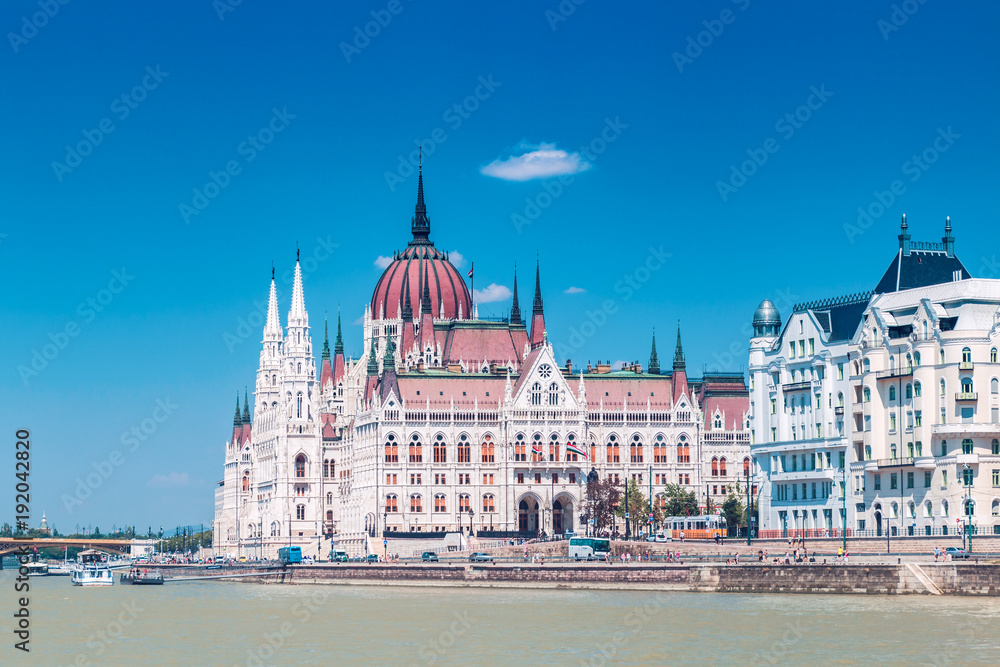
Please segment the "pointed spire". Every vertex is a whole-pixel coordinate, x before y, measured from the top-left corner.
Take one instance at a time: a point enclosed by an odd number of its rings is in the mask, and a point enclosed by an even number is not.
[[[272,278],[270,286],[267,315],[264,332],[267,339],[267,334],[272,334],[272,337],[280,340],[282,334],[282,330],[278,308],[276,288],[273,264],[272,267]]]
[[[543,311],[543,307],[540,286],[540,271],[538,259],[536,257],[536,280],[533,304],[533,314],[541,314]]]
[[[677,333],[677,338],[673,363],[675,368],[681,367],[682,369],[685,365],[685,362],[681,339],[681,335],[679,322],[678,320]]]
[[[426,261],[424,265],[423,288],[421,298],[421,314],[433,314],[432,311],[431,299],[429,285],[428,264]]]
[[[908,232],[908,227],[905,212],[902,216],[900,231],[898,238],[901,252],[905,256],[909,256],[910,252],[910,240],[911,236]]]
[[[330,351],[328,337],[328,320],[326,316],[324,318],[324,342],[322,350],[322,360],[326,361],[330,361]]]
[[[650,358],[649,362],[648,371],[651,374],[660,374],[660,367],[657,354],[655,336],[655,328],[653,328],[652,345]]]
[[[242,424],[250,424],[251,420],[249,408],[248,403],[248,393],[245,388],[245,396],[243,412],[242,419]]]
[[[375,342],[374,335],[371,340],[371,344],[369,354],[369,358],[367,368],[367,374],[370,376],[376,376],[378,373],[378,361],[376,357]]]
[[[424,194],[422,174],[422,146],[420,150],[418,184],[417,200],[414,215],[411,221],[411,229],[413,236],[411,244],[429,244],[430,222],[426,210],[426,206],[424,200]]]
[[[294,274],[293,289],[291,308],[289,314],[289,320],[296,318],[305,318],[306,316],[304,301],[301,266],[299,259],[299,251],[297,248],[297,256]],[[289,321],[289,327],[294,325]]]
[[[522,319],[519,306],[516,269],[516,265],[515,263],[513,285],[513,297],[509,320],[510,324],[522,324]]]
[[[950,218],[950,216],[946,216],[945,235],[942,240],[948,257],[954,257],[954,250],[955,240],[952,234],[952,228]]]
[[[395,350],[395,345],[391,338],[389,338],[386,347],[383,360],[383,369],[395,368],[394,352]]]
[[[242,421],[238,396],[238,390],[237,392],[236,401],[236,405],[234,421],[234,427],[238,427],[242,425]]]
[[[401,316],[405,323],[413,320],[413,313],[410,292],[408,271],[404,276],[402,289],[403,293],[403,303]]]
[[[342,335],[341,328],[341,319],[340,308],[338,305],[337,331],[334,351],[335,355],[343,355],[344,351]]]

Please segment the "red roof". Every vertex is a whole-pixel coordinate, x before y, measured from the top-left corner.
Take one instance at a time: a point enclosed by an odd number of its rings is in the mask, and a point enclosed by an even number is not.
[[[672,406],[670,377],[650,375],[639,377],[618,378],[611,374],[607,375],[585,375],[584,380],[589,408],[593,409],[598,407],[602,401],[605,410],[620,410],[625,403],[629,410],[645,410],[648,401],[651,408],[664,411]]]
[[[435,318],[440,317],[440,307],[444,304],[444,318],[457,319],[460,306],[463,318],[471,318],[471,296],[463,278],[443,253],[430,244],[408,246],[386,269],[377,283],[371,302],[371,313],[374,320],[381,317],[396,318],[402,303],[404,276],[410,296],[411,305],[415,317],[420,313],[421,289],[426,266],[431,304],[431,315]]]
[[[495,408],[503,398],[507,378],[494,376],[476,376],[471,374],[435,375],[422,376],[418,374],[407,374],[397,378],[402,399],[410,409],[418,409],[430,402],[432,407],[450,406],[453,398],[456,407],[472,408],[477,399],[480,408]]]
[[[489,324],[481,327],[472,327],[458,326],[450,328],[445,339],[444,352],[445,362],[457,363],[459,361],[471,362],[477,365],[484,360],[505,364],[509,362],[519,363],[523,352],[523,340],[519,346],[516,337],[521,338],[524,334],[523,329],[519,328],[513,331],[506,325]]]

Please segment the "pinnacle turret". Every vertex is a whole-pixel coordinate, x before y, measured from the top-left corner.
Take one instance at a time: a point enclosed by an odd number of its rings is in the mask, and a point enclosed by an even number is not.
[[[367,374],[370,376],[377,376],[378,372],[378,361],[376,356],[375,341],[374,335],[371,340],[371,344],[369,354],[369,358],[367,368]]]
[[[533,302],[533,314],[541,314],[543,311],[543,306],[540,288],[540,272],[539,263],[536,259],[536,280],[534,297]]]
[[[323,361],[329,361],[331,357],[330,352],[328,337],[328,322],[326,317],[324,317],[324,342],[322,350],[322,357],[321,357]]]
[[[424,265],[423,287],[421,297],[421,314],[431,314],[433,317],[429,284],[428,267],[426,261]]]
[[[334,355],[338,355],[343,356],[344,351],[341,326],[341,318],[340,309],[338,306],[337,329],[334,351]]]
[[[522,319],[519,306],[516,267],[515,264],[513,283],[513,297],[509,320],[510,324],[522,324]]]
[[[298,249],[294,275],[292,300],[288,318],[288,326],[305,326],[307,316],[304,301],[301,267]]]
[[[245,396],[243,412],[242,419],[242,424],[247,425],[251,423],[251,417],[248,404],[248,393],[245,389]],[[237,406],[238,404],[238,398],[237,400]]]
[[[654,327],[652,338],[652,345],[650,358],[648,368],[648,372],[651,374],[660,374],[660,367],[657,354],[655,336],[655,329]]]
[[[234,421],[234,427],[239,427],[242,425],[242,421],[238,396],[238,392],[237,391],[236,401],[236,405]]]
[[[411,244],[429,244],[430,224],[424,200],[424,194],[422,172],[422,148],[421,150],[418,180],[418,189],[414,215],[411,221],[411,229],[413,237]]]
[[[673,362],[675,368],[681,367],[682,369],[685,365],[685,360],[682,345],[680,327],[678,321],[677,333],[677,337],[674,357]]]

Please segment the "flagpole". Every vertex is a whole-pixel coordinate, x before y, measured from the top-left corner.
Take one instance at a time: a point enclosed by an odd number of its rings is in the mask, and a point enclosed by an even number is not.
[[[474,280],[474,262],[471,262],[470,270],[468,274],[470,278],[471,288],[471,292],[472,312],[468,315],[471,320],[475,314],[475,303]]]

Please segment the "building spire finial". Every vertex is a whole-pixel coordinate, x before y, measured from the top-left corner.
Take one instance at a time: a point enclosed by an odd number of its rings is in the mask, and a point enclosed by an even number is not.
[[[238,395],[238,390],[237,392],[236,401],[236,405],[234,421],[234,426],[238,427],[242,425],[242,420],[240,410],[239,400]]]
[[[421,298],[421,314],[430,314],[433,316],[429,285],[428,266],[428,262],[424,262],[423,288]]]
[[[324,342],[322,350],[322,360],[326,361],[330,361],[330,352],[328,336],[328,318],[325,312],[324,319]]]
[[[519,305],[516,266],[516,262],[514,267],[513,290],[513,296],[511,309],[509,319],[510,324],[521,324],[522,320]]]
[[[414,216],[411,221],[411,230],[413,237],[411,244],[430,244],[429,238],[430,230],[430,223],[427,213],[424,198],[424,192],[422,172],[422,148],[421,146],[418,170],[418,186],[417,199]]]
[[[660,374],[660,368],[657,354],[655,336],[655,328],[654,326],[652,337],[652,346],[648,370],[650,374]]]
[[[242,418],[242,422],[247,425],[251,424],[251,418],[248,403],[248,390],[245,386],[245,393],[244,406]]]
[[[680,322],[678,319],[677,330],[677,338],[674,359],[674,367],[685,367],[685,362],[681,339]]]
[[[534,297],[533,302],[533,314],[538,314],[543,312],[543,305],[540,287],[540,261],[538,258],[536,252],[536,280]]]
[[[343,343],[341,328],[341,319],[340,306],[338,306],[337,329],[334,351],[335,355],[343,355],[344,350]]]

